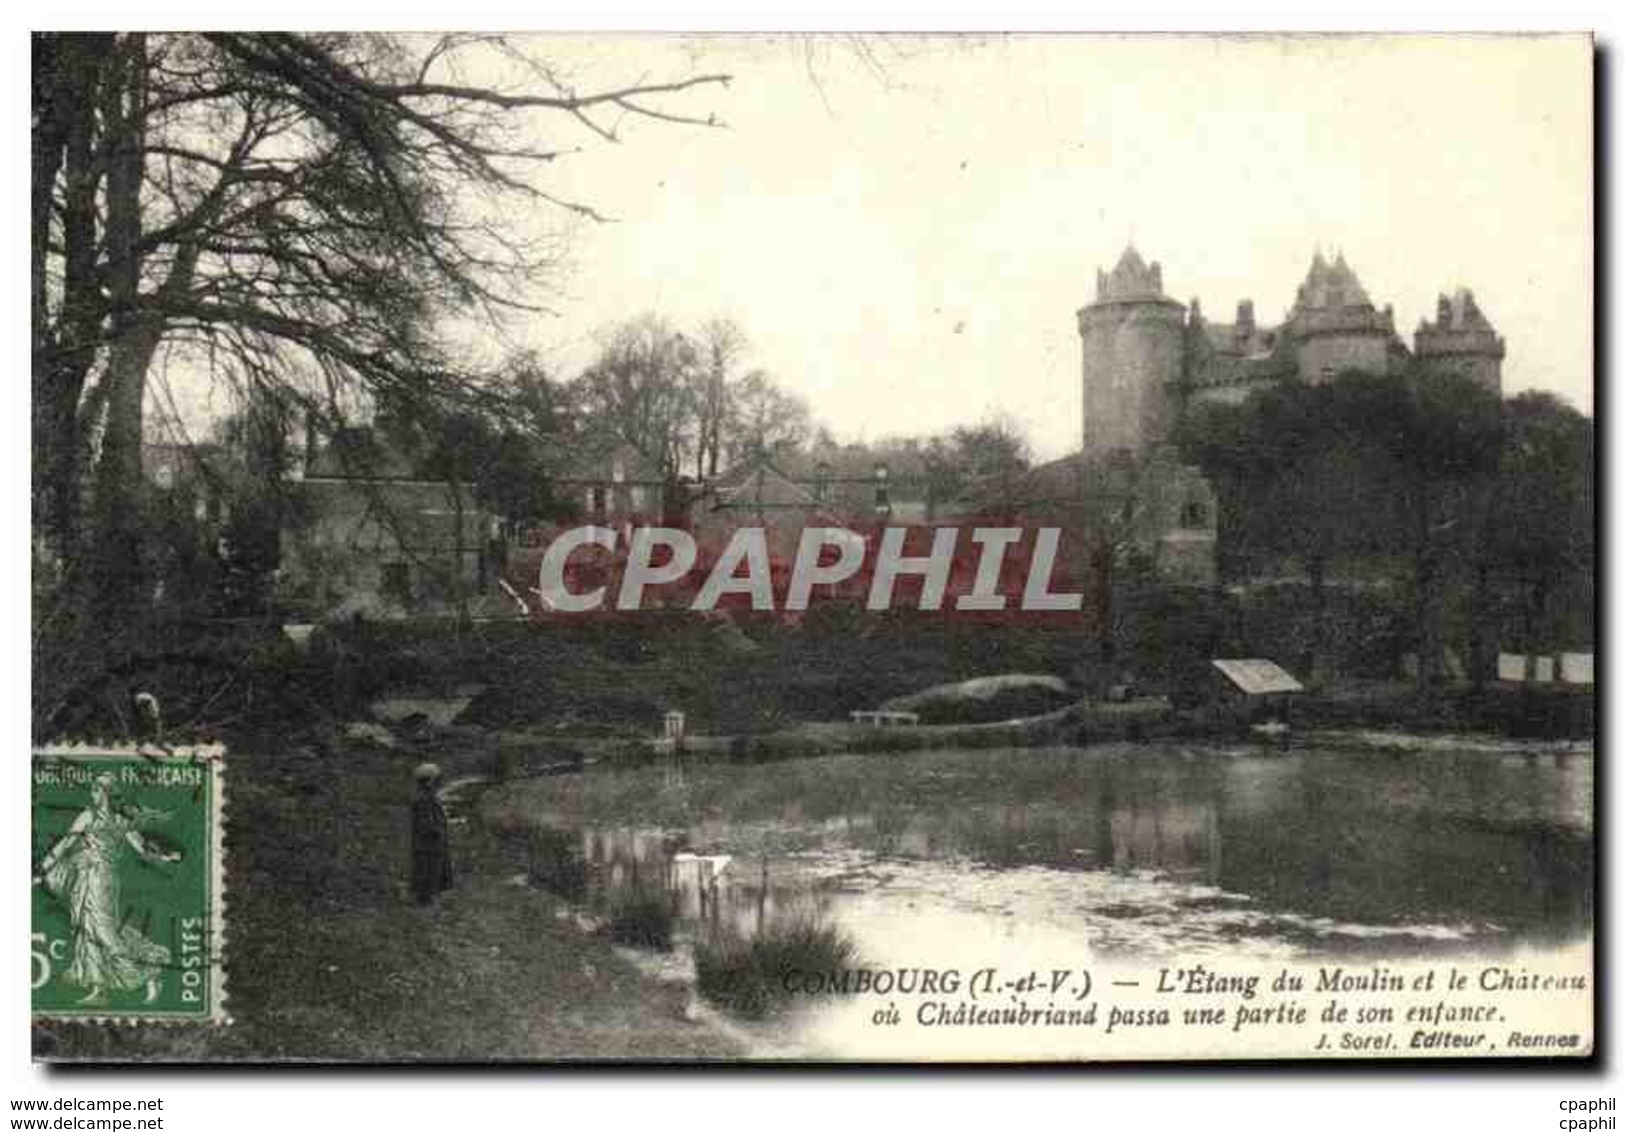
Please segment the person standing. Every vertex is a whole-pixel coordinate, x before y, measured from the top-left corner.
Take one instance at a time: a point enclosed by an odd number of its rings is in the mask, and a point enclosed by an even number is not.
[[[417,794],[413,804],[412,825],[412,869],[414,894],[419,905],[431,904],[439,893],[452,887],[453,880],[449,841],[447,812],[435,792],[441,776],[440,768],[432,763],[423,763],[415,770]]]

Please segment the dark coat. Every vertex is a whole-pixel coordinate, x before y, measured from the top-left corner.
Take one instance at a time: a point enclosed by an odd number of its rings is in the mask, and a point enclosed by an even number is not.
[[[425,785],[420,788],[413,805],[412,830],[412,865],[414,893],[419,903],[428,903],[440,892],[453,886],[453,874],[449,845],[447,813],[430,786]]]

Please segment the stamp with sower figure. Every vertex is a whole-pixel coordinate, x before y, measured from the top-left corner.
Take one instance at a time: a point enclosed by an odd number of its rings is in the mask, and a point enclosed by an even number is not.
[[[31,987],[33,1015],[38,1019],[218,1022],[224,1020],[222,885],[222,747],[69,747],[35,749],[32,770],[32,846]]]

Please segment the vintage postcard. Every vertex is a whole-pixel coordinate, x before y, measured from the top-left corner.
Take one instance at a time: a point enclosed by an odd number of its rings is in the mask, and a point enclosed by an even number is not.
[[[1597,548],[1593,379],[1593,43],[1583,35],[551,35],[118,31],[32,34],[33,1036],[35,1057],[59,1062],[1104,1062],[1586,1058],[1595,1050]]]

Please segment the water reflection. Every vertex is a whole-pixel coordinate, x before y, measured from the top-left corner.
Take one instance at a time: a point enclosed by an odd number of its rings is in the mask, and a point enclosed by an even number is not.
[[[766,857],[750,862],[725,854],[695,854],[687,848],[693,841],[687,833],[635,827],[592,827],[574,830],[540,824],[530,832],[530,879],[539,886],[583,904],[604,916],[658,893],[672,912],[689,926],[724,927],[749,937],[776,917],[822,909],[828,904],[815,887],[796,883],[775,883]]]
[[[1041,920],[1074,934],[1096,950],[1189,952],[1192,947],[1267,946],[1271,954],[1363,949],[1490,948],[1571,941],[1588,931],[1593,913],[1592,759],[1471,754],[1362,754],[1308,750],[1282,754],[1152,745],[1037,751],[936,752],[889,758],[835,757],[770,765],[649,768],[572,784],[554,779],[515,786],[538,821],[530,840],[533,877],[539,884],[605,912],[633,890],[662,892],[687,930],[713,922],[747,934],[814,903],[852,921],[883,905],[889,932],[924,923],[931,908],[956,908],[1021,924]]]

